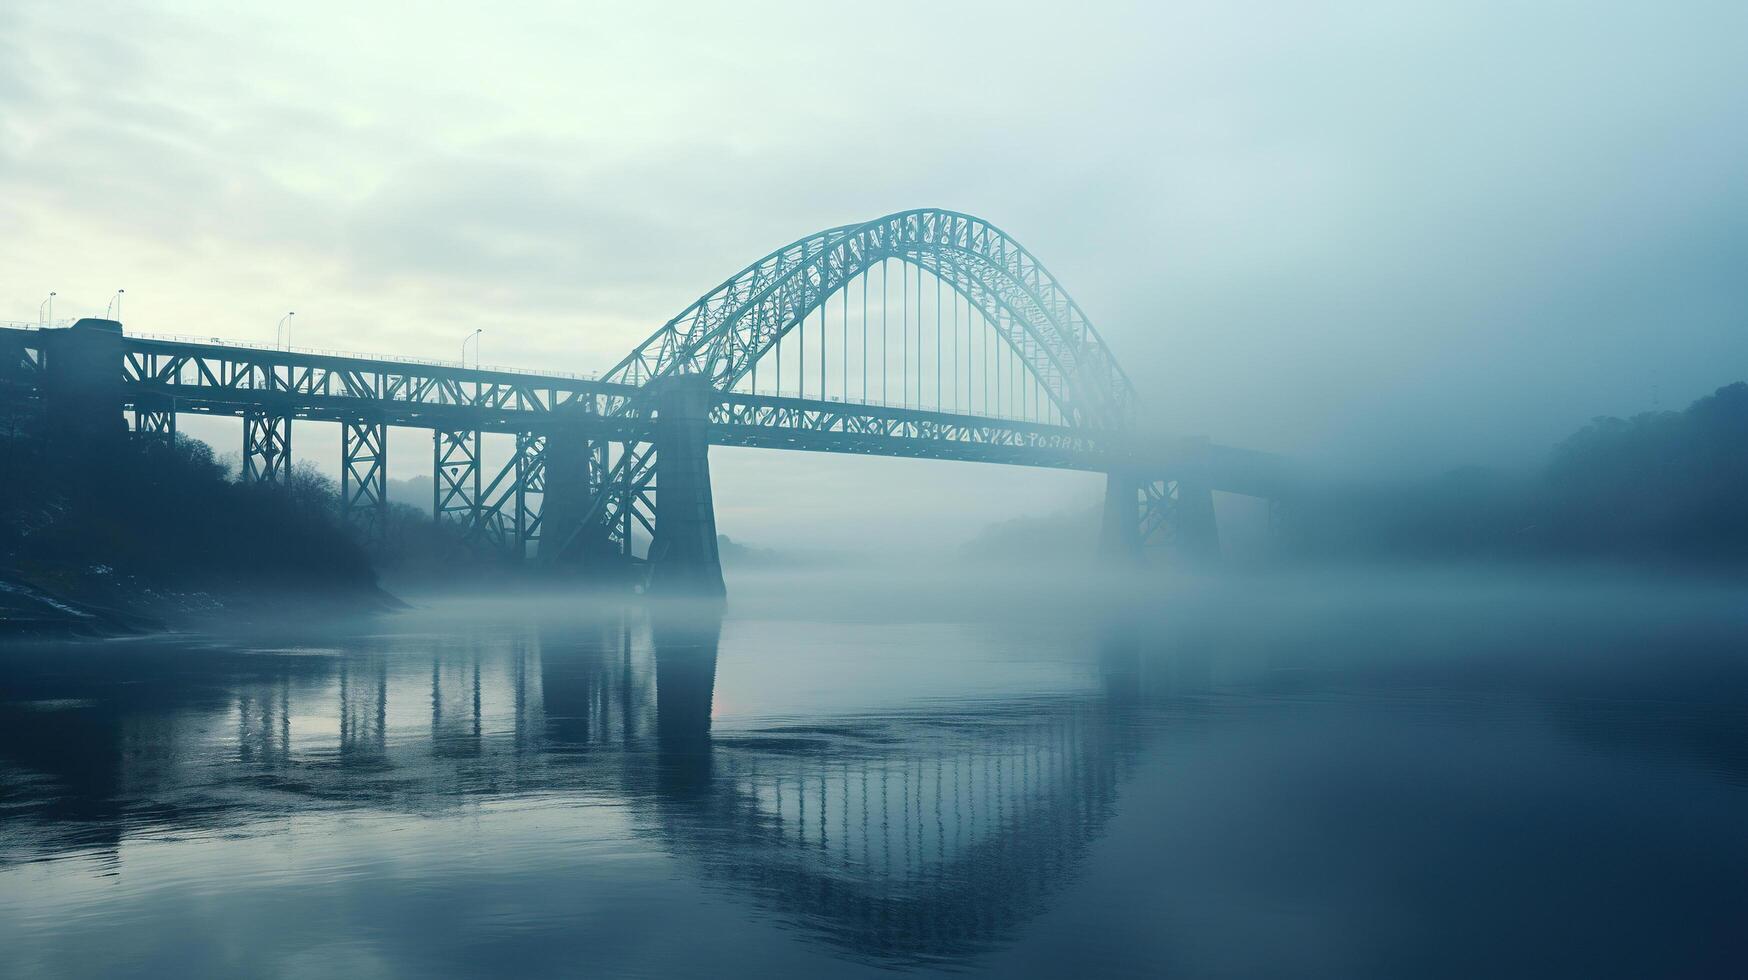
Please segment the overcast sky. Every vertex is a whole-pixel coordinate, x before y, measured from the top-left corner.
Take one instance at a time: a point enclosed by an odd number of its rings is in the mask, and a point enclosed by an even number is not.
[[[100,313],[121,286],[128,330],[271,341],[278,317],[296,309],[295,344],[454,359],[464,335],[483,325],[486,363],[599,371],[705,290],[769,249],[817,229],[919,205],[969,210],[1005,228],[1047,262],[1102,330],[1155,415],[1173,430],[1355,466],[1427,469],[1469,462],[1524,466],[1589,416],[1678,406],[1748,371],[1748,3],[1350,3],[768,4],[111,4],[13,0],[0,6],[0,319],[32,320],[51,289],[59,316]],[[878,525],[887,542],[942,541],[999,518],[1093,502],[1097,479],[999,468],[741,451],[715,453],[719,522],[728,534],[774,544],[850,542]],[[428,467],[428,437],[398,432],[391,453],[397,477]],[[294,445],[332,465],[337,437],[312,424]]]

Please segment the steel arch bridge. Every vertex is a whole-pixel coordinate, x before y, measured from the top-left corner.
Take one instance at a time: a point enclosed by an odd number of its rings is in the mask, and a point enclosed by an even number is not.
[[[1009,235],[980,218],[956,212],[928,209],[895,213],[858,225],[841,226],[808,236],[770,253],[707,293],[649,337],[608,373],[607,378],[635,384],[676,375],[702,375],[716,388],[732,389],[752,379],[760,360],[779,351],[779,343],[842,292],[847,305],[850,284],[891,262],[906,263],[953,293],[955,318],[964,302],[968,341],[974,332],[973,319],[992,331],[999,342],[997,357],[1009,350],[1039,387],[1054,416],[1066,424],[1082,428],[1121,429],[1134,422],[1136,399],[1133,387],[1085,313],[1043,264]],[[933,335],[938,345],[942,334],[938,323]],[[934,312],[941,313],[938,292]]]
[[[246,347],[210,340],[125,335],[114,321],[83,320],[69,329],[0,330],[0,401],[37,407],[68,444],[100,445],[120,406],[130,409],[136,435],[173,435],[179,413],[228,414],[244,418],[243,477],[272,483],[289,477],[293,420],[340,423],[342,508],[374,533],[386,525],[388,428],[413,427],[432,431],[433,516],[545,565],[646,578],[653,589],[721,591],[707,450],[714,445],[924,458],[1089,470],[1108,474],[1102,546],[1115,555],[1134,556],[1157,544],[1205,557],[1218,549],[1211,494],[1218,489],[1280,500],[1287,481],[1278,458],[1194,440],[1143,440],[1137,429],[1143,413],[1134,387],[1084,310],[1033,253],[981,217],[923,208],[827,229],[777,248],[702,295],[598,379],[330,352]],[[514,433],[516,450],[498,466],[483,462],[481,433]]]

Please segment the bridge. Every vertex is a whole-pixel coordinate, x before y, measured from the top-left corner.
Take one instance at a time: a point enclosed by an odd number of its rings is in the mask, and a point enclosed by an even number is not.
[[[1205,558],[1219,550],[1211,493],[1218,490],[1280,500],[1289,484],[1280,458],[1193,439],[1150,439],[1139,433],[1140,399],[1106,343],[1058,280],[1023,246],[980,217],[926,208],[824,230],[772,251],[704,294],[601,375],[586,377],[342,353],[246,346],[209,339],[126,334],[115,321],[84,319],[66,328],[17,324],[0,332],[0,395],[41,413],[45,431],[92,446],[121,436],[173,438],[179,413],[229,415],[243,419],[241,479],[277,483],[291,476],[293,422],[341,426],[341,509],[369,535],[386,527],[388,428],[405,426],[432,432],[433,519],[460,524],[470,539],[547,566],[642,576],[654,591],[722,591],[708,457],[710,446],[735,446],[1075,469],[1108,474],[1101,548],[1126,560],[1164,549]],[[502,466],[483,465],[481,433],[512,433],[516,450]]]

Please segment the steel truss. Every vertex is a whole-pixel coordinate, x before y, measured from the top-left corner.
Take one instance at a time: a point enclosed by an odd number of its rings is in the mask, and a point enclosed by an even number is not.
[[[1136,543],[1141,552],[1161,553],[1173,559],[1207,563],[1219,557],[1219,540],[1210,487],[1199,479],[1167,478],[1146,480],[1140,484],[1137,493]]]
[[[637,393],[635,388],[575,377],[415,363],[387,358],[318,354],[128,336],[124,340],[123,382],[131,389],[177,395],[186,401],[187,410],[202,411],[205,403],[295,404],[315,417],[333,418],[328,413],[356,412],[356,405],[367,403],[383,413],[382,420],[389,424],[429,427],[456,413],[544,416],[556,410],[587,406],[598,413],[611,414]],[[513,425],[489,426],[492,431],[514,431]]]
[[[174,399],[175,412],[236,415],[252,412],[340,423],[370,417],[390,426],[519,434],[546,432],[572,414],[585,415],[602,440],[636,444],[648,439],[645,403],[639,390],[625,385],[452,368],[430,368],[431,375],[413,376],[399,362],[335,357],[319,359],[346,367],[304,364],[313,357],[295,352],[201,346],[127,337],[127,397],[137,405]],[[1110,468],[1120,432],[929,410],[720,391],[710,420],[713,444],[990,462],[1096,470]],[[515,524],[514,507],[485,493],[481,510],[502,514],[506,528]],[[506,477],[499,490],[515,487],[517,481]]]
[[[461,524],[470,536],[480,531],[482,508],[480,449],[481,435],[479,429],[436,429],[433,434],[433,513],[436,523],[450,521]]]
[[[563,528],[543,522],[542,562],[566,562],[575,560],[584,552],[606,547],[623,563],[636,559],[634,527],[640,525],[653,537],[655,516],[653,497],[657,476],[654,444],[650,441],[650,392],[640,389],[637,397],[617,406],[617,415],[604,416],[587,405],[570,414],[570,427],[564,431],[568,442],[583,444],[581,459],[571,455],[560,461],[548,455],[544,476],[574,480],[573,489],[584,499],[574,502],[575,513],[566,513]],[[575,467],[581,471],[554,475],[551,467]]]
[[[292,469],[291,442],[291,416],[252,409],[246,409],[243,415],[242,481],[288,484]]]
[[[720,390],[730,390],[784,336],[852,280],[889,258],[929,270],[976,308],[998,329],[1063,417],[1076,426],[1114,430],[1132,423],[1137,409],[1133,387],[1082,310],[1041,263],[1016,241],[983,220],[960,213],[930,209],[897,213],[862,224],[829,229],[791,243],[759,260],[697,301],[648,338],[604,377],[637,385],[668,375],[703,374]]]
[[[1076,468],[1095,468],[1106,459],[1101,434],[1071,427],[958,414],[721,391],[710,415],[711,440],[714,444]]]
[[[379,540],[386,534],[388,509],[387,482],[387,426],[380,422],[361,420],[342,422],[341,505],[343,516],[363,530],[368,537]]]
[[[576,518],[567,522],[567,527],[552,529],[547,542],[551,545],[547,561],[570,561],[591,532],[599,533],[604,544],[622,561],[636,561],[636,527],[653,540],[655,532],[655,501],[659,474],[655,443],[647,441],[635,442],[596,440],[590,440],[584,458],[586,498]]]
[[[1143,482],[1139,488],[1137,504],[1139,508],[1138,533],[1139,544],[1145,550],[1153,549],[1168,550],[1177,547],[1179,534],[1179,481],[1173,480],[1154,480]]]
[[[529,546],[538,542],[541,528],[541,502],[545,493],[546,437],[542,434],[518,432],[515,453],[496,473],[482,491],[479,534],[497,546],[510,549],[519,557],[528,557]]]
[[[149,399],[136,402],[133,407],[133,420],[132,431],[137,437],[154,438],[173,443],[176,435],[176,412],[173,399]]]
[[[601,454],[603,476],[599,491],[600,500],[614,504],[610,539],[619,547],[620,553],[626,559],[634,559],[634,527],[640,527],[653,541],[656,531],[656,495],[659,491],[659,456],[655,443],[618,443],[602,447]],[[614,466],[606,466],[606,460],[616,453],[619,460]]]
[[[517,433],[515,508],[515,536],[520,558],[529,555],[529,545],[538,546],[541,532],[541,505],[545,492],[545,464],[546,438],[541,435]]]

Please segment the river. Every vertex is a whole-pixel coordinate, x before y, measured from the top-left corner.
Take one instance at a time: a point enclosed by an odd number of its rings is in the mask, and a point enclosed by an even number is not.
[[[234,634],[0,646],[0,973],[9,976],[883,976],[942,972],[1009,977],[1122,976],[1741,976],[1748,961],[1748,595],[1739,584],[1412,571],[1170,580],[1139,586],[937,573],[731,576],[727,607],[580,600],[570,596],[418,597],[411,612]]]

